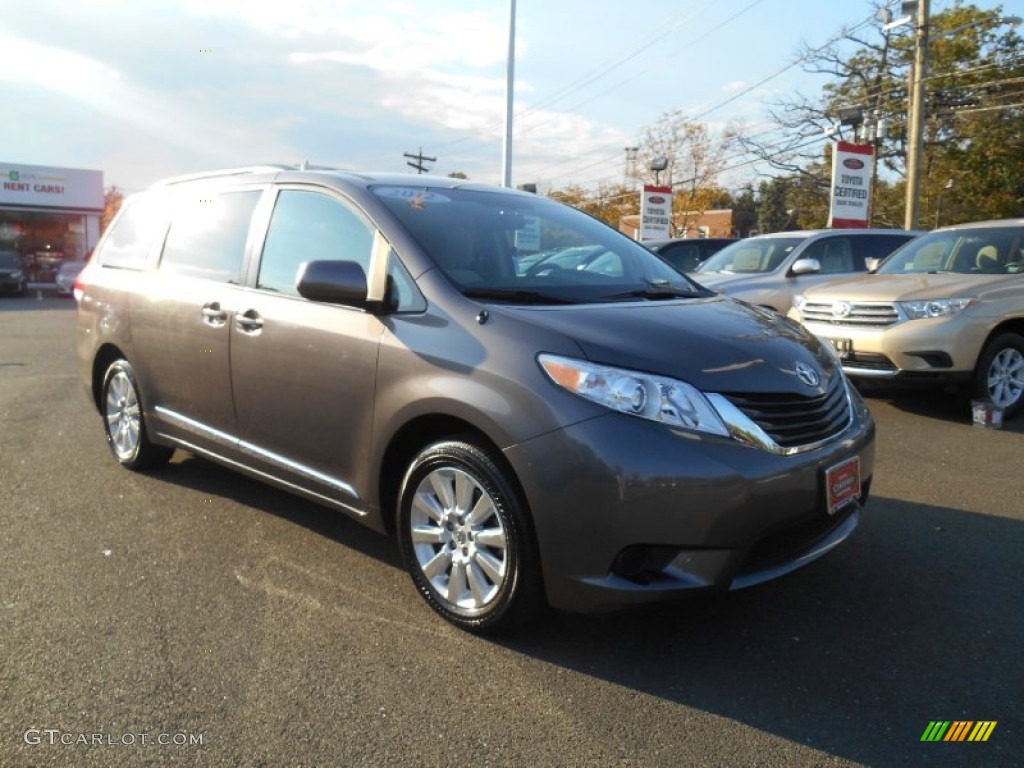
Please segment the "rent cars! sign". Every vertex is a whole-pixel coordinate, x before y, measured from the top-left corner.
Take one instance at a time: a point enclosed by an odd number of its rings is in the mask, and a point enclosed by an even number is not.
[[[672,203],[672,191],[670,186],[664,186],[644,185],[641,200],[641,224],[639,236],[639,241],[670,238]]]
[[[103,175],[100,171],[0,163],[0,205],[77,209],[102,211],[104,206]]]
[[[833,147],[831,207],[828,226],[835,228],[863,228],[869,226],[872,169],[874,161],[874,151],[872,145],[863,145],[839,141]]]

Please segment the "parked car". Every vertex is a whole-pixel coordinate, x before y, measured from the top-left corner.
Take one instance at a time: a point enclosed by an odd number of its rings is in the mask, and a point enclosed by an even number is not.
[[[644,241],[643,245],[667,261],[682,272],[691,272],[703,263],[727,246],[737,242],[738,238],[678,238],[674,240],[652,240]]]
[[[86,264],[81,261],[64,261],[58,268],[55,279],[56,287],[56,292],[58,296],[71,296],[73,292],[73,288],[75,280]]]
[[[17,295],[24,295],[26,288],[26,279],[22,259],[16,251],[8,250],[0,250],[0,293],[9,293]]]
[[[1024,402],[1024,219],[966,224],[932,231],[892,254],[874,274],[841,280],[806,292],[797,302],[793,315],[823,339],[830,340],[839,352],[845,372],[860,380],[968,384],[975,397],[987,399],[1002,407],[1007,418],[1020,411]]]
[[[879,260],[921,233],[895,230],[859,229],[779,232],[747,238],[723,249],[703,263],[690,275],[703,285],[726,295],[785,314],[791,309],[793,297],[812,287],[850,273],[867,272],[867,259]]]
[[[643,245],[656,253],[682,272],[691,272],[710,257],[726,246],[737,242],[737,238],[710,237],[706,238],[686,238],[651,241],[644,241]]]
[[[700,590],[743,587],[782,575],[824,555],[852,533],[870,489],[874,456],[874,425],[867,408],[843,375],[832,349],[786,317],[709,293],[626,236],[575,209],[536,195],[445,178],[304,170],[282,167],[227,171],[164,182],[125,202],[78,281],[77,349],[85,385],[115,459],[133,471],[161,465],[179,447],[336,509],[379,531],[392,532],[416,588],[434,610],[460,628],[483,632],[521,624],[544,603],[577,611],[664,599]],[[515,243],[539,231],[541,251],[570,243],[614,254],[622,272],[556,270],[547,274],[519,275]]]

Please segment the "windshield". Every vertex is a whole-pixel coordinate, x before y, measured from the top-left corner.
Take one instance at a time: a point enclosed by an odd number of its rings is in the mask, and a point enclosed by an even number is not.
[[[17,268],[21,266],[20,259],[16,254],[8,252],[2,252],[0,255],[0,268]]]
[[[542,197],[485,190],[386,186],[373,189],[443,272],[467,296],[498,301],[553,304],[604,301],[649,300],[712,295],[639,244],[579,210]]]
[[[717,252],[697,268],[698,273],[722,272],[737,273],[763,273],[772,272],[779,268],[792,251],[806,239],[801,237],[786,238],[753,237],[736,242]]]
[[[930,273],[946,272],[968,274],[974,273],[989,274],[1016,274],[1024,270],[1024,227],[994,227],[993,228],[938,231],[926,234],[900,248],[885,260],[877,272],[881,274]]]

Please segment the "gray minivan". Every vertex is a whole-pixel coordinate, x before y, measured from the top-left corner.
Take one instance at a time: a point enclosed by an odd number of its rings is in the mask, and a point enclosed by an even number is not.
[[[546,603],[565,609],[586,610],[756,584],[804,565],[834,548],[856,528],[874,469],[874,424],[865,406],[843,375],[833,350],[787,318],[719,296],[698,286],[637,243],[575,209],[539,196],[452,179],[263,166],[168,180],[127,201],[74,286],[79,304],[76,341],[82,374],[114,457],[128,469],[156,468],[181,448],[343,512],[379,531],[393,534],[416,587],[433,609],[459,627],[481,633],[520,624]],[[599,269],[523,271],[516,266],[528,255],[574,246],[604,249]]]

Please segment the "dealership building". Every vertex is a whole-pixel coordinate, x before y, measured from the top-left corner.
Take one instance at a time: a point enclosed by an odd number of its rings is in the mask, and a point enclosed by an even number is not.
[[[51,281],[61,260],[83,260],[98,241],[104,206],[103,175],[101,171],[26,165],[0,162],[0,251],[16,251],[22,258],[30,281]]]

